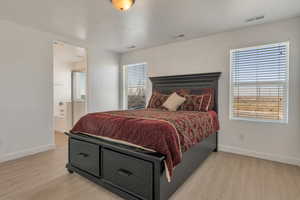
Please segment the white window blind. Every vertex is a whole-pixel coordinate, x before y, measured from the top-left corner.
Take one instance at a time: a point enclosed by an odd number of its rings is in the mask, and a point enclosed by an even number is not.
[[[231,115],[231,119],[261,121],[278,122],[287,123],[288,119],[288,84],[289,52],[289,42],[280,43],[255,47],[241,49],[231,50],[231,96],[230,101]]]
[[[146,64],[133,64],[135,65],[131,65],[125,66],[125,68],[127,76],[126,80],[127,82],[125,90],[126,90],[125,93],[127,98],[125,98],[127,101],[127,108],[130,109],[136,109],[145,108],[146,102],[146,97],[145,93],[146,89],[146,78],[147,80],[146,71]]]

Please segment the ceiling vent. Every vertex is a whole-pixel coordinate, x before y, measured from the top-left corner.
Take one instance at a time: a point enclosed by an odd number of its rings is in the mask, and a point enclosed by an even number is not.
[[[177,39],[181,39],[185,37],[185,34],[177,34],[179,35],[175,35],[174,38]]]
[[[259,16],[258,16],[244,20],[247,22],[245,23],[248,23],[260,20],[264,19],[266,17],[263,15]]]
[[[126,48],[130,49],[135,49],[136,47],[136,45],[133,45]]]

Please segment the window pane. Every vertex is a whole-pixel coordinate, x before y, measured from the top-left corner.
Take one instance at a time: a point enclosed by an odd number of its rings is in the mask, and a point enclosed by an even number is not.
[[[279,44],[275,44],[264,46],[231,51],[231,112],[231,117],[234,119],[247,119],[267,121],[272,121],[287,122],[288,84],[288,43],[281,43]]]
[[[136,109],[145,108],[146,102],[146,97],[145,93],[146,87],[146,64],[138,64],[136,65],[132,65],[126,66],[127,74],[127,97],[128,109]]]

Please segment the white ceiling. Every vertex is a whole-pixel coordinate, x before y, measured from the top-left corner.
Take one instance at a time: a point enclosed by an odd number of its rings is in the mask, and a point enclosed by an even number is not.
[[[20,24],[26,25],[47,31],[78,39],[84,40],[101,45],[104,49],[122,52],[128,51],[129,46],[135,45],[139,48],[145,48],[178,41],[173,36],[183,33],[187,36],[183,39],[189,39],[203,36],[219,32],[235,29],[260,23],[265,23],[292,17],[300,16],[300,0],[137,0],[133,8],[126,12],[120,12],[115,10],[112,6],[109,0],[0,0],[0,19],[10,20]],[[264,20],[249,23],[245,23],[245,19],[262,15],[266,15]]]

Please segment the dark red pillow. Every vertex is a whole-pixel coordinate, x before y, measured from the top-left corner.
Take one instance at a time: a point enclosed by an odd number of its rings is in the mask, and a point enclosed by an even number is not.
[[[163,104],[167,99],[169,96],[169,95],[158,93],[160,92],[153,92],[153,93],[149,101],[147,109],[148,108],[156,108],[161,109]]]
[[[186,95],[184,96],[188,99],[187,100],[181,107],[182,110],[185,110],[190,111],[195,110],[199,111],[206,112],[213,109],[214,105],[214,89],[212,88],[203,88],[197,91],[195,89],[193,92],[193,95]],[[202,100],[200,107],[200,109],[198,109],[200,99],[203,97]],[[188,96],[193,96],[193,98],[192,98]]]
[[[213,100],[212,94],[208,93],[206,94],[201,95],[203,96],[203,98],[200,111],[204,112],[208,112],[206,111],[212,110],[213,106],[212,102]]]
[[[167,100],[170,95],[159,93],[161,92],[155,91],[154,91],[149,101],[147,108],[153,108],[160,109],[164,109],[162,105]],[[183,97],[188,94],[189,94],[189,90],[184,89],[180,89],[175,91],[177,94]]]
[[[203,111],[205,111],[212,110],[214,107],[215,101],[214,96],[215,92],[213,88],[203,88],[205,89],[201,89],[201,94],[206,95],[203,101],[204,105],[202,105],[203,107]]]
[[[203,95],[185,95],[186,100],[182,106],[181,105],[180,110],[187,111],[201,111],[202,105],[202,104],[204,97]]]
[[[180,110],[185,110],[190,111],[194,110],[206,112],[213,109],[214,105],[214,89],[212,88],[204,88],[197,91],[200,91],[195,93],[198,95],[189,95],[190,91],[191,90],[185,89],[180,89],[175,92],[179,95],[187,98],[186,102],[180,107]],[[163,104],[167,99],[170,95],[159,93],[161,92],[154,91],[149,101],[147,108],[150,108],[163,109]],[[203,96],[203,97],[200,110],[198,108],[201,97],[198,96]],[[192,97],[185,97],[187,96],[194,96]]]

